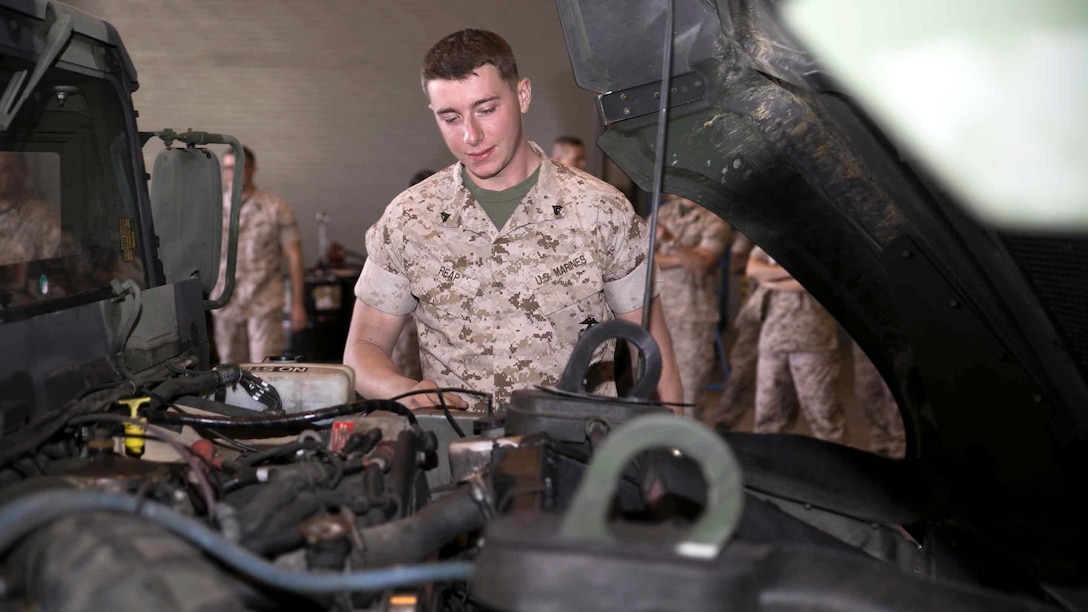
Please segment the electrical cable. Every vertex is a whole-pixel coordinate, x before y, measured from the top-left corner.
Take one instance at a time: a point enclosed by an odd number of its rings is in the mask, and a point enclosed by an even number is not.
[[[406,392],[388,399],[391,401],[396,401],[410,396],[431,393],[438,395],[441,401],[443,393],[457,393],[485,398],[487,402],[487,412],[490,416],[493,410],[493,394],[466,388],[448,387],[439,387],[431,389],[418,389]]]
[[[457,435],[461,438],[465,438],[466,435],[454,418],[451,413],[443,398],[440,397],[442,410],[447,420]]]
[[[457,423],[455,419],[453,418],[445,399],[445,394],[439,390],[438,395],[440,407],[444,414],[447,421],[451,426],[455,432],[461,439],[466,437],[464,432]]]
[[[246,428],[274,428],[307,425],[341,416],[357,414],[368,414],[375,411],[388,411],[406,417],[412,425],[417,425],[418,421],[413,412],[396,401],[412,395],[427,393],[437,393],[442,401],[442,393],[456,392],[487,398],[489,414],[492,408],[492,396],[487,393],[463,388],[439,388],[411,391],[386,400],[362,400],[311,411],[284,415],[268,415],[262,414],[249,417],[223,418],[198,415],[169,413],[158,411],[150,411],[148,417],[153,422],[163,424],[188,425],[196,427],[213,428],[223,427]],[[456,431],[464,438],[464,433],[456,423],[446,407],[447,418]]]
[[[227,436],[216,430],[211,428],[204,428],[207,432],[233,449],[243,452],[260,452],[257,447],[244,443],[234,438]]]
[[[134,382],[125,381],[111,389],[95,392],[83,397],[69,402],[60,415],[46,415],[36,419],[19,430],[17,440],[12,441],[0,440],[0,466],[5,465],[22,455],[35,449],[64,427],[71,418],[87,413],[94,412],[104,409],[123,398],[132,396],[139,389]]]
[[[307,425],[341,416],[364,414],[379,410],[391,411],[406,416],[415,425],[415,418],[406,408],[389,400],[360,400],[317,410],[283,415],[274,415],[258,414],[252,417],[238,418],[227,418],[185,414],[177,414],[162,412],[148,412],[151,422],[206,427],[245,428],[249,429],[290,427]]]
[[[113,414],[91,414],[70,419],[67,425],[77,425],[90,422],[107,421],[130,425],[135,425],[153,432],[156,438],[171,447],[185,462],[190,469],[200,488],[205,502],[208,516],[214,516],[216,502],[213,488],[201,465],[201,459],[181,444],[172,438],[170,433],[150,425],[139,419]]]
[[[167,369],[176,374],[183,375],[206,374],[213,370],[201,370],[191,369],[184,363],[180,365],[173,363],[173,361],[183,361],[180,359],[169,361],[165,364]],[[197,361],[194,357],[190,357],[183,360],[186,361],[191,365]]]
[[[489,393],[468,389],[448,387],[440,387],[432,389],[420,389],[409,391],[389,399],[395,401],[409,396],[432,393],[437,395],[440,402],[440,406],[443,411],[446,418],[454,431],[462,438],[467,436],[453,417],[445,400],[444,393],[462,393],[468,395],[483,397],[487,400],[487,413],[489,417],[492,413],[493,409],[493,396]]]
[[[344,464],[340,457],[334,452],[322,446],[318,446],[311,449],[315,454],[325,457],[333,468],[333,472],[328,483],[325,484],[325,487],[331,490],[336,488],[342,481],[344,474]]]
[[[305,442],[296,440],[279,446],[257,452],[251,455],[244,455],[237,458],[238,463],[245,466],[254,466],[271,459],[291,454],[297,451],[305,448]]]
[[[0,508],[0,554],[31,532],[50,522],[68,515],[104,511],[134,515],[150,521],[189,542],[236,571],[273,588],[309,594],[327,594],[348,591],[370,592],[435,582],[468,581],[473,577],[474,565],[467,562],[452,562],[395,566],[387,569],[352,572],[297,572],[282,568],[242,548],[201,523],[160,504],[114,493],[72,490],[50,490],[26,495]]]
[[[683,408],[694,408],[698,405],[679,402],[664,402],[656,400],[622,397],[607,396],[567,391],[553,387],[547,387],[540,385],[535,385],[534,388],[549,393],[561,396],[574,398],[603,403],[614,404],[623,404],[635,406],[656,407],[669,407],[673,406]]]

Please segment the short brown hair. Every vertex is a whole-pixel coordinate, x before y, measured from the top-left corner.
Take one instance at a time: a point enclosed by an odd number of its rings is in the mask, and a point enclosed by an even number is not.
[[[552,145],[559,144],[573,146],[583,148],[585,148],[584,142],[578,137],[571,135],[562,135],[555,138]]]
[[[446,36],[433,46],[425,55],[421,72],[423,88],[426,94],[426,83],[432,80],[462,80],[470,76],[479,67],[490,63],[496,68],[501,78],[515,87],[519,78],[514,52],[505,40],[493,32],[473,29],[466,29]]]
[[[256,168],[256,157],[252,150],[247,145],[243,145],[243,150],[245,166]],[[224,157],[228,155],[233,157],[234,153],[233,149],[229,149],[224,153]]]

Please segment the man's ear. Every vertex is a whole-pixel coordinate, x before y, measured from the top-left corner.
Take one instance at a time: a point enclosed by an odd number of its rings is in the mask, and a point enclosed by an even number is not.
[[[531,89],[531,81],[527,78],[522,78],[517,85],[516,91],[519,102],[520,112],[524,114],[529,110],[532,96]]]

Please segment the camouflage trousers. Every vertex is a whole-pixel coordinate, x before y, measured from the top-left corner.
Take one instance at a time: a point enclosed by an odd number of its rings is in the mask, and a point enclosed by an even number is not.
[[[891,458],[902,458],[905,454],[905,433],[901,415],[893,395],[876,368],[857,344],[853,342],[852,353],[854,362],[855,388],[855,396],[869,423],[870,447],[874,453]]]
[[[286,347],[286,338],[282,316],[278,310],[266,314],[246,319],[238,319],[219,316],[213,312],[215,342],[221,363],[261,363],[266,357],[282,354]]]
[[[757,363],[754,431],[761,433],[779,433],[790,427],[796,420],[798,404],[815,437],[820,439],[844,443],[847,430],[845,416],[837,397],[837,390],[840,365],[837,350],[773,352],[760,355]]]
[[[415,380],[422,380],[422,374],[418,336],[418,329],[413,316],[409,316],[394,346],[391,356],[392,360],[402,375]]]
[[[733,429],[740,423],[746,413],[754,409],[756,390],[756,373],[761,320],[759,304],[750,298],[739,311],[734,323],[736,336],[729,355],[730,372],[718,402],[711,406],[707,406],[702,418],[703,422],[712,427],[721,425],[728,429]]]
[[[685,413],[697,413],[702,411],[706,399],[707,389],[715,364],[715,340],[717,329],[717,322],[701,322],[679,321],[667,319],[670,334],[683,389],[683,402],[694,407],[685,409]]]

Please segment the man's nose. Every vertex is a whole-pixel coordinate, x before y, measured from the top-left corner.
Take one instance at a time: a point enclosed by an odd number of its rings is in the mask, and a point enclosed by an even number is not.
[[[474,119],[467,119],[464,123],[464,142],[468,145],[475,145],[479,143],[482,138],[482,132]]]

